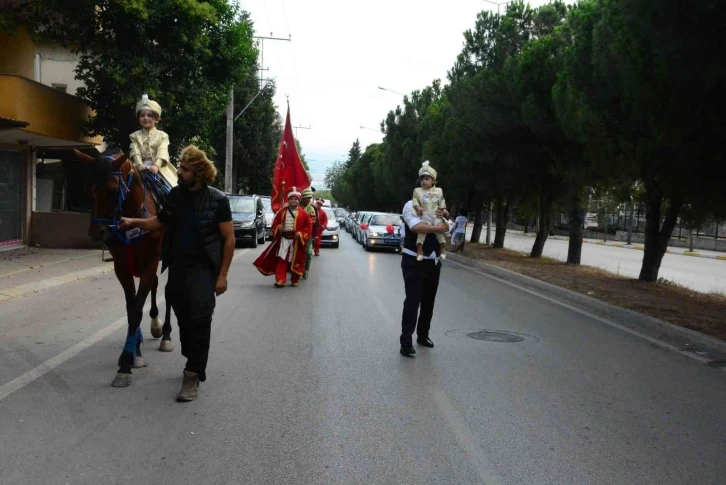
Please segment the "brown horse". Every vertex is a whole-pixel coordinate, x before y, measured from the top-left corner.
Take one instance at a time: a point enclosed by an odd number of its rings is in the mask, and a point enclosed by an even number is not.
[[[128,387],[132,380],[131,368],[146,367],[141,352],[142,335],[140,327],[147,296],[151,293],[151,333],[155,338],[162,337],[159,350],[170,352],[174,349],[171,342],[170,303],[167,297],[165,320],[162,328],[159,321],[156,297],[158,285],[157,269],[160,260],[164,229],[145,234],[118,230],[121,217],[132,217],[147,218],[157,214],[157,206],[152,194],[146,189],[140,176],[132,167],[125,154],[105,152],[94,158],[75,150],[76,155],[85,166],[91,185],[92,209],[89,236],[95,240],[106,242],[113,257],[115,273],[125,293],[128,322],[126,342],[118,362],[119,369],[112,383],[113,387]],[[137,290],[134,277],[141,279]]]

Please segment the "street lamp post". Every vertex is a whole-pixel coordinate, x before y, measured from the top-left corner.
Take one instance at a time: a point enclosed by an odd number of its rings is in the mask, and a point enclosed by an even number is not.
[[[500,6],[505,5],[512,2],[514,0],[503,1],[505,2],[497,2],[490,0],[483,0],[484,2],[492,4],[497,6],[497,13],[499,16],[500,10]]]
[[[378,88],[379,90],[388,91],[397,94],[401,96],[405,96],[405,95],[401,93],[394,90],[379,86]]]

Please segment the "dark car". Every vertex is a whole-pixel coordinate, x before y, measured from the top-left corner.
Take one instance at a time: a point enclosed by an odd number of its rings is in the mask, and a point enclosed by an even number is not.
[[[264,244],[265,240],[266,225],[263,202],[260,196],[252,195],[228,195],[233,221],[235,238],[236,242],[250,242],[254,248],[259,244]]]
[[[264,207],[264,212],[266,223],[266,238],[270,240],[272,239],[272,225],[274,218],[275,214],[271,207],[271,197],[267,196],[260,196],[262,200]]]

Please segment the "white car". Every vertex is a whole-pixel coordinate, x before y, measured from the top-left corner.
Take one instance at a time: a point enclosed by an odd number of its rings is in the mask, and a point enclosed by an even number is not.
[[[330,208],[324,206],[321,210],[325,211],[325,212],[328,217],[327,227],[323,231],[321,239],[321,246],[330,246],[334,248],[339,248],[340,232],[340,226],[336,219],[334,211]]]
[[[398,249],[401,244],[401,238],[399,230],[402,223],[400,214],[387,214],[380,213],[373,214],[365,228],[361,228],[362,232],[362,243],[366,252],[376,248],[383,248]],[[387,231],[390,225],[391,231]]]

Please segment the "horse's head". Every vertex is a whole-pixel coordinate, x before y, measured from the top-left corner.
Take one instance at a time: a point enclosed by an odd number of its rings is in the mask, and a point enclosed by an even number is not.
[[[85,166],[87,175],[91,184],[90,193],[92,204],[91,219],[88,234],[95,241],[106,241],[111,235],[110,226],[118,222],[122,214],[122,206],[128,190],[126,184],[132,164],[127,163],[127,155],[119,153],[115,154],[105,152],[93,157],[74,150],[77,157]]]

